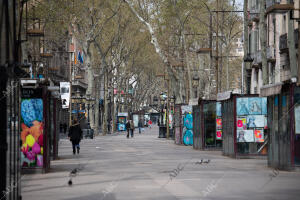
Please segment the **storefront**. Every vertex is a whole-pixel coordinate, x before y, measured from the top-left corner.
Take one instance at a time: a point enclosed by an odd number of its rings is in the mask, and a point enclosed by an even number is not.
[[[221,100],[222,106],[222,126],[223,148],[223,154],[227,156],[234,157],[256,156],[267,155],[267,149],[268,135],[266,135],[267,123],[267,98],[261,98],[256,95],[245,95],[229,94],[227,98],[219,98],[219,95],[217,100]]]
[[[200,104],[196,106],[193,106],[193,113],[194,123],[193,128],[194,136],[194,140],[193,149],[222,149],[222,128],[221,103],[211,100],[205,100],[199,102]]]
[[[275,84],[277,85],[266,86],[262,88],[261,96],[267,96],[268,100],[268,125],[269,129],[270,141],[268,145],[269,150],[268,153],[268,165],[274,168],[286,170],[292,170],[296,167],[300,167],[300,88],[293,84]]]

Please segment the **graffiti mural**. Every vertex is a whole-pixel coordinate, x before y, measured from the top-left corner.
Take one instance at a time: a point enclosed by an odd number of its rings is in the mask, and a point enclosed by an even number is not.
[[[183,143],[186,145],[193,145],[193,117],[191,113],[187,113],[186,115],[185,113],[184,120],[183,137]]]
[[[38,99],[21,99],[21,138],[22,142],[21,153],[21,163],[22,167],[43,167],[43,142],[44,136],[43,131],[44,127],[43,120],[43,103],[42,99],[36,98]]]

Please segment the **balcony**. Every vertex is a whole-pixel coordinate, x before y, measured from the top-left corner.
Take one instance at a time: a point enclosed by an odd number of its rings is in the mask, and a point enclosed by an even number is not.
[[[280,53],[283,53],[288,51],[288,42],[287,33],[280,36],[280,41],[279,45]],[[295,47],[298,48],[298,41],[299,43],[298,38],[299,33],[298,29],[295,29],[294,31]]]
[[[294,4],[290,4],[286,3],[285,4],[281,4],[281,0],[266,0],[266,15],[267,15],[271,13],[284,13],[290,10],[294,9]]]
[[[254,21],[257,22],[259,21],[259,12],[260,12],[258,7],[254,6],[255,7],[251,7],[249,15],[250,16],[249,19],[250,22]]]
[[[270,62],[275,62],[276,60],[276,52],[274,51],[276,51],[274,47],[275,46],[268,46],[267,49],[267,60]]]
[[[280,4],[281,0],[266,0],[266,7],[267,9],[272,6],[276,4]]]
[[[287,33],[282,35],[281,34],[280,39],[279,48],[281,52],[286,50],[287,48],[288,50],[287,41]]]
[[[250,56],[255,60],[253,60],[252,65],[253,68],[257,68],[261,65],[262,61],[261,51],[259,51],[261,50],[257,51]]]

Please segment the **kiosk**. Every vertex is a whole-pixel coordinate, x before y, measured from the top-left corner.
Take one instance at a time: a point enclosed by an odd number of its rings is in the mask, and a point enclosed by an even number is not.
[[[128,117],[128,113],[118,113],[117,120],[117,127],[118,131],[126,131],[126,122]]]

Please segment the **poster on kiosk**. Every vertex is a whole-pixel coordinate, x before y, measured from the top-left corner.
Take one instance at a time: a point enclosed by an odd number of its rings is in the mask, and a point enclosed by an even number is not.
[[[20,105],[21,113],[21,133],[20,133],[22,145],[21,148],[21,164],[22,168],[43,168],[44,146],[44,121],[43,110],[44,108],[42,96],[42,88],[22,88],[21,93],[21,107]]]

